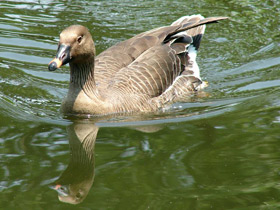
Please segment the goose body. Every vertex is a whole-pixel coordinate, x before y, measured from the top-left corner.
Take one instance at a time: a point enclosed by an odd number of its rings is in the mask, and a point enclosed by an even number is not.
[[[199,47],[201,39],[205,30],[205,24],[216,22],[227,18],[221,17],[203,18],[201,15],[183,16],[168,26],[157,28],[137,35],[125,41],[119,43],[109,48],[97,56],[95,56],[95,47],[90,32],[84,26],[78,25],[73,25],[63,30],[60,35],[60,39],[56,58],[49,63],[49,70],[52,71],[67,63],[70,65],[70,83],[68,93],[62,104],[62,112],[65,114],[90,114],[99,115],[115,113],[140,112],[149,112],[156,111],[164,106],[180,99],[189,97],[199,90],[205,87],[205,83],[201,80],[198,66],[195,60],[197,51]]]

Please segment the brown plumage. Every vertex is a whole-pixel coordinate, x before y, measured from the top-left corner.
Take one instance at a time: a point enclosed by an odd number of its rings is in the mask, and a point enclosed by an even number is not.
[[[70,84],[68,93],[62,105],[62,111],[66,114],[93,114],[98,115],[102,114],[136,112],[149,112],[158,110],[168,104],[180,99],[189,97],[198,90],[203,88],[205,85],[200,78],[198,66],[195,60],[197,51],[199,47],[201,39],[205,29],[205,24],[216,22],[220,20],[226,19],[226,17],[218,17],[204,18],[199,15],[183,16],[169,26],[157,28],[137,35],[132,38],[117,44],[111,47],[95,57],[95,47],[90,33],[87,28],[79,25],[74,25],[67,28],[61,32],[59,46],[56,57],[49,65],[49,70],[53,71],[66,63],[70,63]]]

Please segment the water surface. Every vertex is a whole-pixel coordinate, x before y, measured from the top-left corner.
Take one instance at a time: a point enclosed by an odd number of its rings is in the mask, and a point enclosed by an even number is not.
[[[23,1],[10,0],[0,2],[0,187],[0,209],[211,209],[275,209],[280,207],[280,151],[279,146],[280,102],[279,98],[280,82],[280,2],[275,0],[267,1],[228,1],[198,0],[191,4],[183,0],[171,1],[92,1],[33,0]],[[110,46],[141,32],[170,23],[182,16],[197,13],[207,16],[229,16],[231,20],[207,26],[206,34],[203,39],[198,59],[202,78],[210,83],[206,91],[205,97],[197,97],[190,103],[178,103],[165,113],[146,116],[144,119],[139,117],[120,117],[113,119],[64,119],[59,111],[60,103],[67,92],[69,76],[69,71],[67,66],[55,72],[48,72],[47,65],[55,54],[60,31],[72,24],[82,24],[88,27],[94,37],[98,54]]]

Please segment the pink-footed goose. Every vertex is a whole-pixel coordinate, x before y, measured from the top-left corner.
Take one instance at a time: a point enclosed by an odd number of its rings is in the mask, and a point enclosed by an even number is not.
[[[201,80],[198,66],[196,62],[196,55],[200,42],[205,30],[205,24],[216,22],[220,20],[227,19],[226,17],[215,17],[205,18],[200,15],[183,16],[174,22],[169,26],[161,27],[142,33],[109,48],[96,57],[94,42],[90,33],[86,27],[79,25],[73,25],[63,30],[60,35],[60,40],[56,57],[49,64],[49,70],[53,71],[65,64],[69,63],[70,67],[70,83],[68,93],[62,104],[62,112],[65,114],[87,114],[100,115],[116,113],[143,112],[149,112],[156,111],[173,102],[181,98],[187,98],[207,85]]]

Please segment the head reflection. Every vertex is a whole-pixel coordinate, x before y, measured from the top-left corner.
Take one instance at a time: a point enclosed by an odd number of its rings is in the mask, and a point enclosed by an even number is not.
[[[93,183],[94,179],[94,147],[96,138],[98,131],[98,127],[93,124],[86,123],[80,122],[76,122],[68,127],[69,142],[70,150],[70,159],[69,164],[65,171],[61,175],[50,187],[58,192],[58,197],[60,201],[72,204],[78,204],[82,202],[86,197]]]

